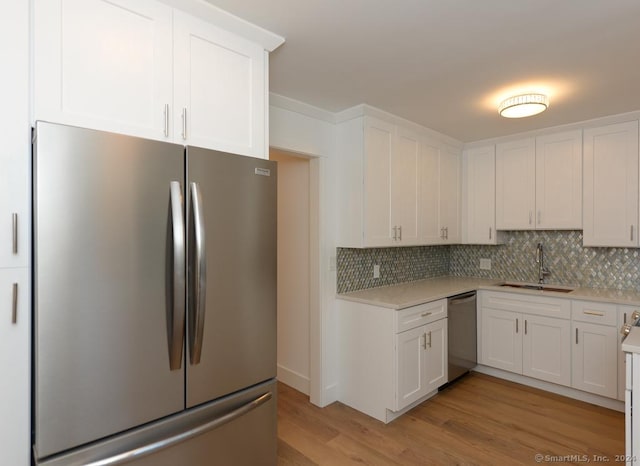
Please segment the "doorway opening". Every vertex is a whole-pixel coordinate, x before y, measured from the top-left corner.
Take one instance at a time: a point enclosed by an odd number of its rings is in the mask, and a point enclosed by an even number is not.
[[[271,148],[270,159],[278,162],[278,219],[277,312],[278,316],[277,329],[277,379],[307,395],[311,395],[313,374],[315,367],[313,363],[315,350],[312,343],[312,330],[314,326],[314,317],[319,314],[318,239],[318,176],[317,161],[313,158],[302,154]]]

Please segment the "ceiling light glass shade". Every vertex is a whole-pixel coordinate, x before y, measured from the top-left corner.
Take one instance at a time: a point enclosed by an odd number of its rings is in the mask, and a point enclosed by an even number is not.
[[[519,118],[531,116],[545,111],[549,105],[549,101],[547,96],[543,94],[524,94],[511,97],[503,101],[498,108],[500,115],[507,118]]]

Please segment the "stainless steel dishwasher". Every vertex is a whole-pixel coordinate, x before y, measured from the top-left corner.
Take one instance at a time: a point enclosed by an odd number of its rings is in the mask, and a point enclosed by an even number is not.
[[[464,374],[477,365],[477,344],[476,291],[453,296],[448,299],[448,382],[450,383]]]

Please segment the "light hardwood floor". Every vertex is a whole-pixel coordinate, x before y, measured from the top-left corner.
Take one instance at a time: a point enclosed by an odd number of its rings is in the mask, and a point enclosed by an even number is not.
[[[450,387],[391,423],[386,425],[340,403],[335,403],[322,409],[310,404],[307,396],[283,384],[279,383],[278,416],[278,465],[284,465],[479,465],[586,464],[585,458],[592,464],[603,457],[613,464],[620,464],[615,455],[624,455],[624,414],[478,373],[471,373]],[[536,454],[542,455],[542,461],[536,462]]]

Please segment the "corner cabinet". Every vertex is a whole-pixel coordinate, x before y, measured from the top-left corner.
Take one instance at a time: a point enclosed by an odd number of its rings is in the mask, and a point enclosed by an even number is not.
[[[337,129],[339,150],[342,163],[337,174],[340,202],[338,245],[342,247],[379,247],[458,243],[461,237],[460,209],[461,153],[454,148],[434,142],[424,135],[403,126],[370,116],[361,116],[338,124]]]
[[[265,48],[239,36],[153,0],[34,0],[34,120],[43,120],[161,140],[170,141],[265,158],[268,148],[266,137],[267,61]]]
[[[584,227],[583,246],[637,247],[640,245],[638,228],[639,174],[638,121],[633,121],[594,128],[584,129],[584,202],[583,207]]]
[[[30,379],[31,375],[30,246],[30,162],[31,158],[29,113],[29,64],[30,48],[29,41],[30,7],[27,1],[3,3],[3,26],[0,30],[0,54],[3,58],[2,86],[0,92],[4,110],[0,115],[0,125],[3,129],[2,149],[0,149],[0,365],[2,372],[0,379],[0,465],[30,466],[31,436],[31,390]]]
[[[447,300],[443,299],[399,310],[348,301],[339,300],[340,336],[341,359],[339,368],[341,385],[339,401],[386,423],[391,421],[436,393],[438,388],[447,382]]]

